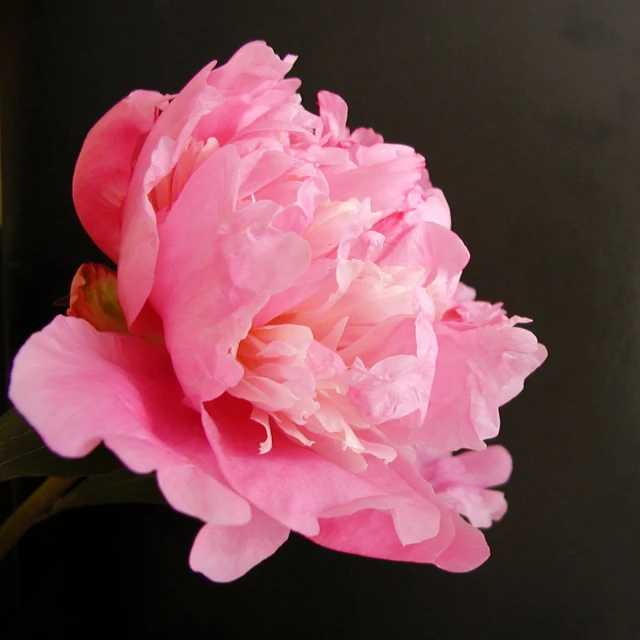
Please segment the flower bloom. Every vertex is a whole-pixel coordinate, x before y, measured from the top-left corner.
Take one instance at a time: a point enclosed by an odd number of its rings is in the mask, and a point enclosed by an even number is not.
[[[296,58],[279,58],[264,43],[253,42],[240,49],[224,67],[205,66],[176,96],[136,90],[111,109],[90,131],[80,154],[73,181],[74,202],[83,226],[104,253],[117,263],[117,275],[103,267],[84,265],[73,281],[70,311],[30,338],[15,359],[9,397],[55,453],[70,457],[84,456],[102,441],[135,473],[157,472],[159,487],[173,508],[204,521],[189,558],[192,568],[219,582],[236,579],[275,551],[293,530],[328,548],[372,557],[434,564],[449,571],[471,571],[489,556],[481,527],[487,527],[507,510],[502,493],[489,489],[508,480],[512,462],[504,448],[484,444],[499,431],[499,407],[520,392],[525,378],[545,360],[546,349],[499,306],[475,301],[474,292],[459,281],[470,254],[451,229],[449,209],[441,191],[431,185],[423,157],[407,146],[387,143],[371,129],[347,129],[347,105],[338,95],[320,92],[318,117],[302,108],[297,79],[284,79]]]

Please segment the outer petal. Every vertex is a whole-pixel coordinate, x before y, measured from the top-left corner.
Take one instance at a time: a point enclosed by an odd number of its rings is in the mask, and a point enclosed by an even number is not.
[[[507,505],[503,492],[471,487],[452,487],[438,493],[438,497],[446,504],[468,519],[474,527],[487,528],[491,526],[492,522],[500,520],[507,510]]]
[[[216,526],[208,524],[201,529],[196,538],[190,554],[190,566],[194,570],[202,573],[210,579],[217,582],[230,582],[242,576],[255,566],[270,556],[288,539],[289,529],[253,507],[251,521],[243,526]]]
[[[370,557],[391,560],[424,563],[433,563],[446,549],[453,539],[453,527],[450,516],[443,520],[438,534],[431,538],[417,543],[404,545],[400,541],[390,514],[380,510],[368,509],[340,518],[322,518],[320,534],[310,538],[319,545],[339,551]]]
[[[508,479],[512,470],[512,457],[504,447],[497,445],[493,445],[482,451],[468,451],[455,456],[444,456],[420,466],[422,474],[437,490],[459,485],[482,488],[498,486],[504,484]]]
[[[393,518],[382,510],[364,509],[341,518],[322,518],[320,535],[311,538],[318,544],[340,551],[390,560],[425,563],[434,563],[444,569],[452,571],[469,571],[483,563],[490,553],[483,535],[462,520],[458,514],[439,503],[430,485],[424,481],[406,461],[399,458],[390,465],[389,472],[403,479],[415,493],[422,496],[423,501],[437,507],[440,513],[435,532],[427,538],[420,536],[411,538],[401,535],[402,529],[398,525],[398,508]],[[421,505],[418,501],[410,510],[405,508],[407,521],[403,525],[410,527]]]
[[[464,572],[472,570],[484,563],[490,554],[489,549],[483,534],[478,530],[463,520],[452,508],[448,510],[453,526],[453,536],[451,542],[435,563],[439,567],[449,571],[458,572]],[[430,484],[426,482],[413,466],[405,460],[399,459],[395,463],[398,472],[408,484],[416,490],[428,496],[433,489]]]
[[[484,535],[476,528],[466,522],[461,517],[457,516],[452,519],[455,527],[455,534],[451,543],[435,562],[436,566],[445,570],[458,573],[471,571],[486,561],[490,555],[490,551]]]
[[[49,448],[62,456],[83,457],[102,440],[135,472],[144,473],[157,469],[161,488],[174,508],[199,518],[227,524],[246,523],[250,516],[250,506],[223,483],[214,457],[202,431],[199,415],[184,406],[181,391],[172,372],[170,361],[162,345],[150,343],[132,336],[98,332],[84,320],[59,316],[44,330],[33,335],[16,356],[12,373],[9,395],[18,410],[38,431]]]
[[[527,330],[514,326],[504,316],[482,326],[448,321],[435,324],[439,350],[430,404],[423,430],[426,436],[422,442],[442,450],[455,451],[462,448],[471,449],[485,449],[484,440],[497,436],[500,424],[499,407],[521,390],[526,377],[546,359],[546,349],[538,343],[534,335]]]
[[[328,91],[319,91],[317,97],[320,117],[323,130],[315,132],[324,144],[333,145],[345,139],[349,136],[349,130],[346,126],[348,111],[348,107],[343,98],[338,95]]]
[[[295,61],[296,56],[285,56],[283,60],[263,42],[255,41],[247,44],[237,51],[227,63],[213,70],[206,81],[224,95],[224,104],[208,113],[200,122],[195,132],[196,137],[205,137],[215,136],[222,146],[234,140],[251,137],[253,149],[259,140],[281,137],[286,130],[309,134],[305,129],[318,119],[305,111],[300,105],[300,97],[296,92],[301,82],[293,78],[283,80],[283,76],[289,72]]]
[[[463,515],[476,527],[489,527],[493,521],[499,520],[507,510],[507,504],[502,492],[487,489],[507,482],[513,466],[511,456],[504,447],[495,445],[481,451],[470,451],[453,456],[441,451],[424,447],[418,448],[417,468],[421,474],[433,487],[443,502]]]
[[[226,93],[254,95],[270,88],[286,74],[290,71],[297,57],[290,55],[282,59],[263,41],[254,41],[246,44],[233,55],[226,64],[214,70],[208,82]]]
[[[72,188],[74,204],[82,225],[100,249],[116,262],[119,254],[122,210],[129,187],[136,160],[142,146],[156,119],[158,107],[168,98],[158,92],[141,90],[133,92],[108,111],[94,126],[87,135],[76,164]]]

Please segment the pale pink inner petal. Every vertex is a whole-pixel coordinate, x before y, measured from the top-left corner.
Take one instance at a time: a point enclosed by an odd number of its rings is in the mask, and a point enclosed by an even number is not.
[[[392,424],[390,435],[401,433],[393,424],[405,417],[411,426],[406,435],[412,440],[420,439],[408,433],[422,425],[412,414],[424,417],[427,411],[437,351],[434,334],[423,310],[419,291],[424,277],[421,269],[381,268],[371,262],[337,259],[325,278],[314,283],[304,299],[293,296],[290,308],[261,327],[255,323],[239,344],[234,356],[244,369],[242,379],[227,391],[232,395],[248,401],[261,412],[258,420],[269,436],[274,426],[300,445],[314,447],[351,468],[356,464],[354,456],[371,455],[390,463],[407,441],[388,440],[384,425]],[[259,445],[262,453],[270,451],[270,437]],[[329,217],[340,218],[343,212],[338,206]],[[331,440],[339,447],[328,445]]]

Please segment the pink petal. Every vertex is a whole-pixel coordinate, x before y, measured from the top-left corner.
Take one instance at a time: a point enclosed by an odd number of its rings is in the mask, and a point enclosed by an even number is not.
[[[350,141],[355,142],[360,145],[367,146],[373,146],[384,142],[384,137],[370,128],[361,128],[354,129],[350,137]]]
[[[416,494],[422,496],[422,502],[414,499],[414,504],[396,508],[395,513],[374,508],[368,508],[364,503],[362,509],[342,517],[322,518],[320,534],[311,538],[314,542],[329,548],[349,553],[390,560],[435,564],[449,571],[468,571],[482,564],[488,557],[488,548],[483,535],[465,522],[456,513],[440,504],[429,486],[408,463],[399,458],[390,467],[389,472],[398,474]],[[431,516],[433,526],[426,537],[426,528],[416,529],[416,516],[424,516],[426,503],[440,512],[438,518],[432,511]],[[404,522],[398,520],[404,518]]]
[[[141,474],[157,469],[161,488],[174,508],[197,517],[227,524],[247,522],[250,516],[249,505],[226,486],[220,475],[216,461],[204,436],[199,415],[183,405],[181,391],[172,372],[170,361],[163,346],[136,337],[110,333],[100,333],[84,320],[59,316],[47,327],[31,337],[16,356],[12,372],[9,395],[16,408],[39,433],[49,448],[66,457],[83,457],[102,441],[120,457],[127,466]]]
[[[294,158],[287,154],[279,150],[267,151],[260,150],[244,157],[244,161],[241,170],[243,174],[240,180],[240,184],[238,198],[241,200],[250,196],[270,183],[279,178],[283,178],[285,174],[295,168],[298,164]]]
[[[475,527],[488,527],[503,516],[507,509],[507,504],[502,492],[489,490],[487,488],[505,483],[511,474],[512,462],[510,454],[502,446],[493,446],[481,451],[469,451],[453,456],[439,450],[425,447],[418,447],[418,459],[416,465],[422,476],[432,485],[440,499],[447,505],[466,517]]]
[[[419,222],[433,222],[439,224],[447,229],[451,229],[451,215],[449,206],[443,193],[440,189],[433,187],[429,179],[428,172],[425,170],[420,184],[410,191],[402,208],[405,213],[404,219],[411,227]]]
[[[493,521],[499,521],[507,510],[507,504],[502,492],[463,486],[446,489],[438,493],[438,497],[446,504],[468,519],[472,526],[482,528],[487,528],[491,526]]]
[[[521,389],[527,376],[539,366],[546,356],[546,349],[537,343],[535,336],[527,330],[515,326],[501,313],[481,316],[489,324],[476,326],[469,322],[447,321],[435,324],[439,350],[430,404],[423,430],[425,436],[424,443],[442,450],[455,451],[462,448],[479,450],[485,448],[484,440],[497,436],[500,424],[499,407]],[[466,304],[483,305],[474,302]]]
[[[389,560],[423,563],[433,563],[446,549],[453,539],[453,527],[450,517],[443,518],[438,525],[439,529],[437,535],[417,543],[403,545],[400,541],[391,515],[380,510],[366,509],[357,512],[352,515],[339,518],[322,518],[320,533],[311,538],[315,543],[334,550],[363,556]]]
[[[484,488],[502,485],[508,480],[512,470],[512,457],[504,447],[497,445],[493,445],[482,451],[468,451],[455,456],[442,457],[421,467],[426,478],[437,490],[452,486],[464,485],[473,487]]]
[[[213,136],[223,145],[251,136],[250,145],[255,149],[260,139],[279,139],[284,131],[294,131],[310,137],[308,129],[318,119],[301,108],[299,96],[296,92],[301,82],[295,79],[283,79],[295,62],[295,56],[286,56],[282,60],[263,42],[251,42],[242,47],[226,64],[213,70],[207,80],[208,85],[219,91],[224,99],[218,108],[210,110],[202,119],[194,132],[195,137],[205,138]]]
[[[217,239],[222,220],[233,211],[237,192],[239,159],[231,147],[221,149],[202,164],[185,187],[160,231],[165,240],[158,262],[152,299],[163,317],[166,343],[172,355],[175,370],[188,396],[214,397],[241,379],[244,370],[227,349],[247,333],[254,308],[245,309],[256,297],[245,291],[236,298],[228,295],[230,275],[226,269]],[[188,315],[181,311],[186,308],[190,310]],[[192,404],[198,406],[197,397]]]
[[[378,162],[344,170],[329,170],[325,171],[329,184],[331,198],[335,200],[347,200],[354,197],[360,200],[370,198],[372,211],[381,211],[385,214],[390,214],[399,209],[406,195],[415,185],[420,180],[425,164],[424,158],[414,153],[409,155],[399,155],[395,157],[382,159]],[[372,151],[378,147],[371,147]],[[382,147],[387,145],[377,145]]]
[[[447,509],[453,528],[452,539],[443,553],[439,555],[435,563],[439,567],[452,572],[465,572],[476,568],[489,558],[489,549],[483,534],[477,529],[469,524],[451,509]],[[398,459],[395,464],[397,470],[410,485],[427,496],[433,490],[430,484],[426,482],[413,466],[407,462]]]
[[[200,468],[198,464],[192,464],[188,463],[169,465],[158,468],[157,475],[158,485],[168,502],[176,509],[181,512],[204,521],[212,525],[241,525],[249,520],[250,510],[248,503],[211,474],[211,470],[207,473]],[[217,467],[211,460],[209,464],[211,469],[215,468],[217,473]],[[207,451],[204,457],[210,457]]]
[[[415,356],[403,355],[394,355],[377,362],[369,371],[357,360],[351,368],[349,397],[358,409],[358,413],[369,423],[378,424],[405,417],[419,410],[422,415],[426,414],[433,375],[433,359],[421,359]]]
[[[158,108],[168,97],[154,91],[134,91],[108,111],[94,126],[87,135],[77,161],[73,179],[73,198],[77,213],[84,228],[101,250],[113,260],[117,261],[120,249],[121,235],[122,210],[129,188],[134,167],[142,145],[155,122]]]
[[[455,532],[452,542],[440,556],[436,559],[435,563],[439,568],[456,573],[471,571],[485,562],[491,554],[484,535],[476,528],[464,521],[460,516],[452,518],[455,528]]]
[[[291,287],[284,291],[271,297],[264,307],[255,315],[254,322],[256,326],[262,326],[281,314],[293,309],[316,293],[324,290],[335,282],[335,260],[319,259],[312,261],[307,269]]]
[[[322,124],[322,129],[320,134],[316,132],[322,140],[324,144],[335,144],[349,136],[349,130],[346,126],[348,111],[347,103],[339,95],[326,91],[320,91],[317,96],[319,109],[319,113]]]
[[[243,290],[265,297],[282,292],[305,271],[310,261],[311,253],[309,245],[293,232],[284,233],[267,225],[252,225],[225,239],[223,251],[233,285]]]
[[[297,57],[290,55],[282,59],[263,41],[253,41],[244,45],[229,59],[227,63],[213,71],[208,79],[208,83],[224,92],[229,92],[236,95],[241,94],[251,95],[265,91],[286,75],[291,69]]]
[[[255,566],[270,556],[288,539],[290,530],[257,509],[253,508],[250,522],[241,526],[218,526],[207,524],[201,529],[196,538],[190,554],[190,565],[193,570],[200,572],[215,582],[230,582],[242,576]]]
[[[385,250],[379,261],[379,265],[397,266],[421,268],[425,270],[425,284],[438,287],[444,296],[454,296],[462,271],[469,261],[469,252],[458,236],[453,232],[437,223],[429,222],[420,222],[392,242],[385,246]]]

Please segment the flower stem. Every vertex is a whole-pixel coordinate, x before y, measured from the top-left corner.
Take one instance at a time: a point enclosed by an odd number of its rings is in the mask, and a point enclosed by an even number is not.
[[[61,496],[78,478],[74,477],[49,477],[9,516],[0,529],[0,559],[5,556],[8,552],[20,539],[25,532],[34,524],[45,517],[57,498]]]

